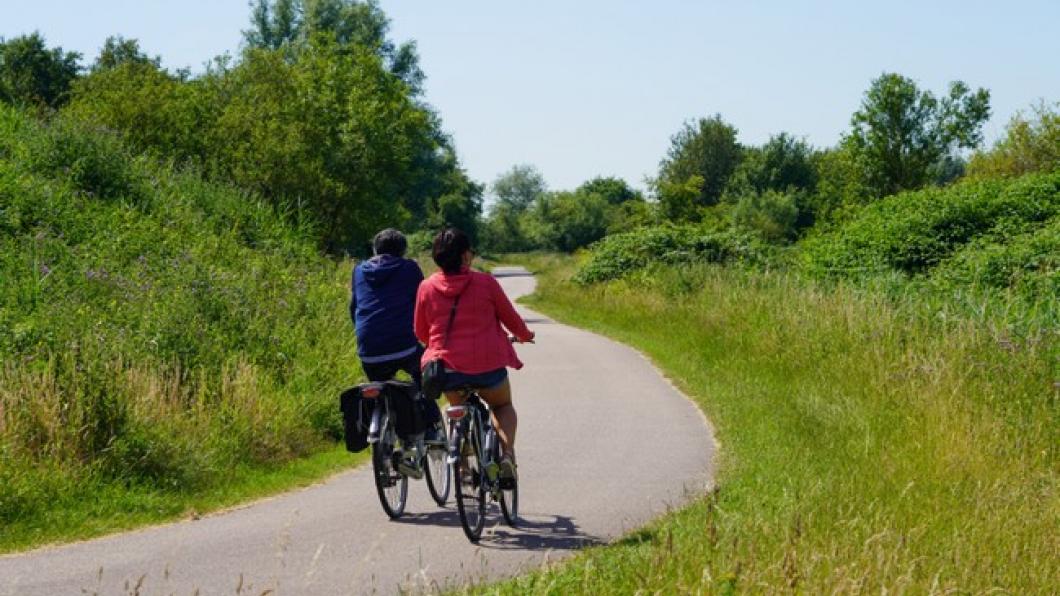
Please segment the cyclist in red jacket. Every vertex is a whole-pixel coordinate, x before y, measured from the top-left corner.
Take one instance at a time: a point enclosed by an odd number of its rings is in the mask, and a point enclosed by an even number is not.
[[[534,337],[493,276],[469,270],[474,255],[467,235],[455,228],[449,228],[435,236],[431,255],[441,271],[428,277],[418,288],[414,319],[416,337],[427,346],[421,364],[436,358],[443,359],[446,368],[445,395],[451,405],[460,405],[464,397],[456,389],[470,385],[479,389],[479,394],[489,405],[504,451],[500,464],[501,476],[516,477],[514,447],[518,416],[513,405],[507,367],[518,369],[523,366],[509,340],[509,332],[520,342],[531,341]],[[450,327],[449,320],[453,304],[460,297]]]

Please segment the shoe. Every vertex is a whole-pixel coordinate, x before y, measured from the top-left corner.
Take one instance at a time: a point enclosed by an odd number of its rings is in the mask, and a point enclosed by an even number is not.
[[[484,471],[486,476],[491,483],[497,480],[500,471],[500,467],[497,462],[489,461],[484,467]]]
[[[509,454],[504,454],[501,458],[499,464],[499,475],[501,479],[517,480],[517,466],[513,457]]]
[[[423,471],[415,455],[415,450],[411,453],[407,452],[397,458],[396,468],[399,473],[417,480],[423,478]]]

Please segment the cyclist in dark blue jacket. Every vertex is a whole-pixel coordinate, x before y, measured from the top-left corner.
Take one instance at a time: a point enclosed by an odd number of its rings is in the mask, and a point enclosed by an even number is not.
[[[418,287],[424,276],[417,263],[404,257],[407,247],[407,240],[397,229],[384,229],[373,238],[373,256],[354,267],[350,311],[358,342],[358,352],[364,372],[370,381],[384,381],[392,379],[398,371],[404,371],[410,375],[418,388],[421,382],[420,360],[423,350],[413,330],[414,309]],[[430,430],[428,440],[445,440],[437,426],[442,418],[436,403],[428,399],[426,405],[427,423]]]
[[[350,311],[358,341],[358,354],[369,380],[388,380],[399,370],[407,369],[403,365],[422,350],[413,330],[413,318],[417,289],[424,276],[417,263],[404,257],[407,244],[403,235],[393,228],[378,232],[373,241],[374,256],[358,264],[353,273]],[[418,383],[420,374],[418,362],[407,371]],[[390,370],[389,375],[377,374],[385,370]]]

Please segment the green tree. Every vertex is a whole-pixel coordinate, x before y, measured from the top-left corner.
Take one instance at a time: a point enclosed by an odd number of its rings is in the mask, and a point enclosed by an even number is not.
[[[617,205],[629,201],[643,201],[643,197],[640,192],[630,187],[623,179],[615,177],[596,177],[584,183],[577,188],[576,192],[587,194],[596,194],[602,197],[611,205]]]
[[[1005,135],[991,150],[974,154],[968,167],[969,175],[978,177],[1015,176],[1033,172],[1046,172],[1060,170],[1060,102],[1051,106],[1043,102],[1032,108],[1031,114],[1017,113],[1008,124]]]
[[[388,38],[390,21],[376,0],[256,0],[252,5],[250,29],[244,31],[244,40],[248,48],[281,49],[289,56],[295,56],[308,46],[310,40],[321,34],[331,36],[340,46],[365,48],[377,54],[391,73],[403,80],[416,95],[421,92],[424,75],[419,66],[419,58],[414,41],[398,45]]]
[[[61,47],[47,48],[43,37],[38,32],[4,41],[0,38],[0,99],[9,103],[51,107],[56,108],[65,103],[71,85],[80,72],[79,62],[81,54],[74,52],[64,52]]]
[[[523,226],[534,248],[557,250],[568,252],[584,247],[601,238],[606,234],[608,225],[608,213],[611,207],[608,201],[599,193],[567,192],[543,193],[526,213]]]
[[[780,242],[794,240],[799,229],[798,222],[800,212],[798,192],[786,192],[769,189],[765,191],[745,194],[739,197],[732,210],[732,220],[736,227],[753,231],[766,240],[772,242]]]
[[[484,187],[468,178],[461,168],[455,165],[455,155],[453,155],[453,166],[442,173],[443,183],[439,188],[444,189],[444,194],[427,199],[427,230],[436,230],[451,226],[459,228],[469,235],[474,246],[479,243]]]
[[[524,211],[517,213],[511,205],[504,203],[497,203],[492,206],[488,217],[482,226],[481,243],[488,250],[498,252],[517,252],[529,250],[532,246],[524,229]]]
[[[737,207],[733,212],[734,222],[742,226],[754,220],[753,228],[761,232],[767,240],[789,239],[798,230],[812,226],[815,220],[814,210],[808,198],[812,196],[818,181],[818,174],[813,162],[814,150],[809,144],[786,133],[781,133],[771,137],[763,146],[745,148],[744,157],[731,178],[725,192],[725,201]],[[761,224],[768,219],[777,225],[772,227]],[[794,219],[790,221],[792,210],[786,206],[790,203],[795,212]],[[751,216],[752,211],[760,214]]]
[[[122,40],[114,45],[115,52],[109,52],[106,47],[90,73],[75,82],[71,91],[71,99],[64,111],[81,119],[120,132],[129,144],[141,151],[147,151],[163,157],[206,164],[208,138],[220,111],[212,97],[206,80],[185,82],[160,68],[157,61],[146,57],[137,47]]]
[[[148,66],[153,66],[156,70],[161,68],[161,58],[157,56],[152,58],[141,50],[138,40],[134,39],[127,39],[121,36],[110,36],[106,40],[91,69],[92,72],[114,69],[125,64],[138,64]]]
[[[808,143],[787,133],[782,133],[772,136],[762,147],[752,147],[745,150],[744,157],[731,178],[727,192],[734,192],[738,194],[748,191],[759,193],[769,190],[782,191],[796,190],[811,191],[815,188],[817,181],[817,173],[813,163],[814,150]]]
[[[655,183],[656,191],[661,203],[675,203],[671,206],[664,206],[664,214],[668,217],[678,216],[682,218],[696,219],[699,209],[717,204],[742,156],[742,150],[736,139],[737,129],[723,120],[719,114],[711,118],[702,118],[694,123],[686,123],[682,129],[672,137],[667,155],[660,164],[659,175]],[[697,177],[700,181],[697,193],[688,206],[687,190],[697,185],[692,184]]]
[[[428,152],[442,151],[432,115],[413,100],[406,85],[387,70],[377,54],[365,48],[341,46],[328,35],[314,37],[293,63],[280,51],[249,49],[240,63],[220,78],[221,94],[226,99],[210,139],[211,159],[225,175],[239,184],[258,191],[280,206],[288,206],[311,214],[319,224],[325,249],[331,252],[357,247],[381,225],[403,226],[412,216],[405,207],[410,185],[417,175],[418,157]]]
[[[695,174],[680,182],[671,182],[666,179],[655,180],[656,192],[658,198],[659,214],[663,219],[671,221],[693,221],[702,219],[703,209],[700,204],[704,180],[702,176]]]
[[[851,117],[852,130],[843,141],[865,166],[866,183],[878,197],[923,187],[941,176],[940,170],[947,167],[947,160],[959,150],[975,148],[982,140],[981,128],[990,115],[988,91],[981,88],[972,92],[965,83],[957,81],[950,84],[947,95],[938,100],[931,92],[920,90],[913,80],[897,74],[885,73],[873,81],[865,95],[860,109]]]
[[[818,152],[812,159],[817,176],[816,191],[807,197],[807,202],[817,222],[845,218],[870,201],[875,194],[866,184],[866,168],[859,156],[847,146],[840,144],[840,146]]]
[[[503,205],[508,207],[517,214],[527,210],[539,196],[547,190],[543,175],[533,166],[526,163],[514,166],[506,172],[498,176],[493,183],[491,189],[497,200],[497,205]]]

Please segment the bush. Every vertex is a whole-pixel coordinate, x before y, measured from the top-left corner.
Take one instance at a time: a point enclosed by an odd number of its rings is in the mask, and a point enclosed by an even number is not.
[[[751,236],[736,231],[711,232],[695,226],[657,226],[605,237],[591,248],[589,258],[574,277],[577,282],[587,284],[621,278],[632,272],[656,263],[674,264],[704,262],[708,263],[761,262],[768,258],[767,248]]]
[[[970,243],[932,273],[936,282],[944,285],[973,286],[983,286],[996,289],[1013,288],[1019,295],[1035,300],[1060,301],[1060,217],[1055,217],[1038,229],[1011,237],[992,238]]]
[[[924,274],[974,240],[1003,239],[1034,230],[1047,220],[1060,214],[1060,173],[1027,176],[1014,180],[972,180],[943,189],[933,188],[887,197],[865,208],[847,223],[808,239],[803,244],[804,263],[810,270],[820,273],[845,276],[894,270],[907,274]]]
[[[74,190],[102,199],[119,199],[138,204],[146,195],[143,176],[139,170],[128,163],[134,159],[115,135],[109,134],[67,118],[59,118],[30,139],[28,145],[28,165],[34,172],[51,178],[68,180]]]
[[[781,242],[793,240],[797,233],[797,225],[799,214],[795,194],[768,190],[762,193],[750,192],[739,197],[732,211],[732,221],[736,226],[756,233],[766,241]]]

